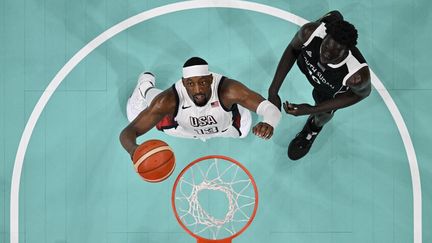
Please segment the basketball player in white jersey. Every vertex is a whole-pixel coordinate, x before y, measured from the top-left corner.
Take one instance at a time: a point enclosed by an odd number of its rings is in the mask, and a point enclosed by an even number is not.
[[[120,140],[124,148],[132,156],[137,146],[136,138],[145,133],[155,126],[160,130],[170,135],[186,138],[208,139],[214,137],[223,137],[242,138],[247,135],[251,127],[251,115],[249,111],[255,112],[263,117],[263,121],[258,123],[253,129],[254,134],[264,139],[270,139],[281,117],[279,109],[260,95],[239,82],[209,71],[207,62],[199,57],[193,57],[186,61],[183,67],[183,77],[170,88],[164,91],[155,88],[155,77],[149,72],[142,73],[139,78],[137,86],[128,101],[127,108],[127,116],[131,123],[120,133]]]
[[[303,129],[291,142],[288,147],[288,157],[293,160],[299,159],[308,153],[315,139],[324,125],[330,120],[337,109],[353,105],[368,96],[371,91],[370,72],[367,64],[360,52],[355,46],[357,42],[357,31],[353,25],[343,20],[343,16],[337,11],[332,11],[325,15],[317,21],[303,25],[294,37],[284,52],[279,63],[269,90],[269,100],[280,109],[281,101],[278,92],[285,78],[295,62],[314,88],[312,94],[315,101],[315,105],[304,104],[284,103],[284,110],[289,114],[296,116],[310,115]]]

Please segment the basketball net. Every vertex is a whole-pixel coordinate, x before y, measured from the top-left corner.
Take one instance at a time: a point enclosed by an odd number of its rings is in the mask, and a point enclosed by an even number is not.
[[[250,223],[255,215],[258,201],[258,196],[255,183],[251,175],[242,165],[234,163],[221,156],[202,160],[197,163],[185,168],[177,179],[173,193],[173,206],[176,212],[176,216],[182,226],[190,233],[197,238],[199,243],[214,242],[231,242],[231,239],[241,233]],[[214,196],[216,193],[219,197]]]

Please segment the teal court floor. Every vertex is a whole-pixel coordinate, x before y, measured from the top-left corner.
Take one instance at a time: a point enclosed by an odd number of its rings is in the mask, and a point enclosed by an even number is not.
[[[432,243],[432,183],[431,114],[432,84],[430,76],[432,5],[429,1],[317,0],[292,1],[284,0],[231,1],[233,8],[206,7],[173,11],[184,2],[168,0],[0,0],[0,243],[123,243],[196,242],[178,224],[173,214],[170,201],[173,182],[183,167],[195,159],[210,154],[226,155],[243,163],[253,175],[258,186],[260,200],[256,218],[249,228],[233,242],[239,243],[409,243]],[[309,20],[315,20],[329,10],[338,9],[359,31],[359,48],[376,75],[375,84],[382,83],[383,87],[375,86],[370,96],[356,105],[339,111],[317,139],[309,155],[301,160],[293,162],[286,157],[287,145],[304,124],[306,117],[294,117],[284,114],[272,140],[261,140],[251,134],[244,139],[213,139],[206,141],[173,138],[154,130],[140,138],[140,142],[153,138],[166,141],[174,150],[178,165],[170,179],[158,184],[145,183],[136,173],[128,156],[119,143],[118,134],[127,124],[125,105],[140,72],[148,69],[156,75],[158,88],[166,89],[181,77],[181,68],[185,60],[192,56],[201,56],[208,61],[212,70],[242,82],[265,97],[280,57],[299,26],[294,22],[257,11],[242,9],[243,4],[259,5],[259,11],[268,7]],[[311,87],[295,65],[281,89],[281,99],[297,103],[312,102]],[[87,46],[87,55],[76,57],[77,63],[70,62],[76,53],[84,53],[82,48],[117,23],[149,10],[157,15],[120,31],[98,46]],[[70,70],[56,89],[48,85],[68,62]],[[35,126],[23,133],[34,110],[39,110]],[[218,4],[228,1],[190,1],[189,5]],[[52,92],[45,106],[37,105],[38,100]],[[18,144],[29,137],[28,146]],[[393,118],[399,111],[403,119]],[[254,124],[259,118],[253,115]]]

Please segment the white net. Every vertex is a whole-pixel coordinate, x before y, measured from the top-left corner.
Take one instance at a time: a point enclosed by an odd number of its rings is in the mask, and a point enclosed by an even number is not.
[[[203,160],[189,168],[180,178],[175,193],[175,207],[179,217],[183,224],[194,234],[207,239],[221,239],[229,237],[235,234],[246,225],[253,213],[256,202],[256,194],[251,179],[241,167],[227,160],[211,158],[212,159]]]

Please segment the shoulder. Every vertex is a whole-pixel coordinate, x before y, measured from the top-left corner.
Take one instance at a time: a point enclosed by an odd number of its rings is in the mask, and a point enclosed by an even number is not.
[[[370,82],[370,74],[369,67],[367,66],[365,66],[359,69],[359,70],[349,77],[347,81],[347,85],[350,86],[350,87],[359,85],[366,82]]]
[[[298,32],[297,36],[302,43],[306,42],[310,37],[312,34],[321,24],[320,22],[310,22],[302,26]]]
[[[311,22],[302,26],[298,31],[290,43],[290,46],[297,50],[300,50],[304,43],[308,40],[315,30],[319,27],[320,23],[316,22]]]
[[[355,93],[360,96],[364,97],[369,95],[371,91],[371,82],[370,71],[368,66],[365,66],[360,69],[348,78],[346,83],[349,88]]]
[[[242,92],[249,89],[245,86],[245,85],[238,81],[233,79],[228,78],[224,78],[219,85],[220,85],[219,90],[220,90],[220,94],[218,94],[222,97],[226,97],[227,98],[240,96]]]
[[[178,103],[178,96],[176,92],[173,88],[174,87],[170,87],[155,97],[149,107],[149,109],[153,112],[158,113],[169,114],[173,114],[176,110]]]
[[[242,103],[242,101],[248,97],[251,91],[243,84],[239,81],[227,78],[226,78],[220,83],[219,92],[219,96],[221,101],[225,106],[229,108],[234,104]]]

